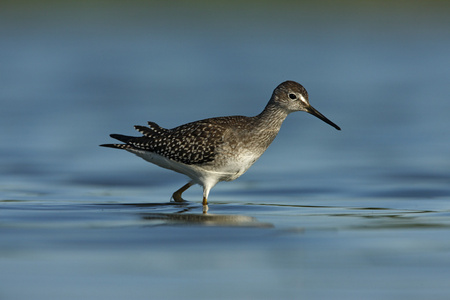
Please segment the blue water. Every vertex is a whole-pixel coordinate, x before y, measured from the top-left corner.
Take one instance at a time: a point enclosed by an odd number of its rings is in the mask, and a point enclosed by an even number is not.
[[[0,133],[0,299],[293,299],[448,299],[450,295],[450,145],[449,133],[450,89],[450,7],[443,2],[403,5],[381,2],[336,6],[331,1],[325,6],[283,4],[271,5],[242,4],[150,5],[105,6],[101,3],[64,6],[36,5],[8,6],[0,12]],[[135,134],[132,126],[150,120],[169,128],[194,120],[221,115],[255,115],[262,110],[276,85],[287,79],[301,82],[308,90],[311,104],[343,129],[339,131],[304,112],[290,115],[272,146],[248,172],[234,182],[220,183],[211,191],[208,214],[202,214],[201,187],[193,187],[184,194],[188,204],[169,203],[171,194],[188,181],[182,175],[158,168],[126,152],[97,147],[110,142],[109,133]]]

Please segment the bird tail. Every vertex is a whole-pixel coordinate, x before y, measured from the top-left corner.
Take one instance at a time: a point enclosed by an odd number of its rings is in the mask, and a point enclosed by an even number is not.
[[[134,138],[136,137],[117,134],[112,134],[109,136],[126,144],[102,144],[98,146],[105,147],[121,149],[128,149],[133,148],[132,146],[127,144],[129,140]]]

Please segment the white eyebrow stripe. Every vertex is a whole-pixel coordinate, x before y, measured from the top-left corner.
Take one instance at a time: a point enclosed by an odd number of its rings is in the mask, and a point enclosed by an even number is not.
[[[299,96],[301,101],[307,104],[307,102],[305,98],[304,99],[303,95],[300,94]]]

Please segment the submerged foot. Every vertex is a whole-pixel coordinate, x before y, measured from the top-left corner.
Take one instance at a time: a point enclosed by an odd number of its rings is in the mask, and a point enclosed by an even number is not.
[[[194,184],[192,180],[185,185],[173,193],[172,198],[176,202],[185,202],[187,201],[182,198],[182,193],[185,191]]]
[[[172,198],[175,202],[187,202],[187,201],[183,199],[181,195],[182,195],[182,192],[177,191],[173,193]]]

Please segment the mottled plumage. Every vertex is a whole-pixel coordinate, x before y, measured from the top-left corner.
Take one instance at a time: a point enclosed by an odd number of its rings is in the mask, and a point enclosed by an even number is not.
[[[114,134],[110,136],[127,144],[119,146],[124,149],[137,149],[152,152],[158,154],[174,161],[190,165],[197,164],[203,164],[214,160],[215,149],[222,141],[222,136],[225,128],[218,126],[214,126],[207,122],[198,122],[186,124],[172,129],[165,129],[160,127],[155,123],[149,123],[149,127],[135,125],[135,129],[144,135],[140,137],[133,137]]]
[[[138,137],[115,134],[110,135],[125,144],[105,144],[101,146],[123,149],[133,153],[150,162],[186,175],[192,179],[191,181],[173,194],[174,201],[183,201],[181,194],[193,184],[199,184],[203,186],[203,204],[206,205],[210,189],[218,182],[234,180],[243,174],[264,152],[276,136],[284,120],[289,113],[296,111],[305,111],[316,116],[339,130],[341,129],[317,111],[309,104],[308,95],[304,87],[294,81],[286,81],[275,89],[269,102],[260,114],[253,117],[235,116],[212,118],[189,123],[170,129],[163,128],[153,122],[148,122],[148,127],[138,125],[134,128],[143,135]]]

